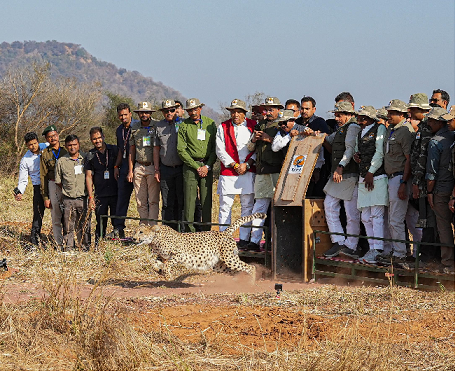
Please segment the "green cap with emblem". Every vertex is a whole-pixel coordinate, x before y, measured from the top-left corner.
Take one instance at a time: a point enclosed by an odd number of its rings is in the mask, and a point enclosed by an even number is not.
[[[408,112],[406,103],[398,99],[394,99],[390,101],[388,106],[386,108],[387,111],[395,111],[399,112],[406,113]]]
[[[50,125],[48,126],[44,129],[44,130],[42,134],[44,136],[46,136],[46,134],[53,131],[57,131],[56,127],[54,125]]]
[[[203,102],[202,104],[198,98],[191,98],[186,101],[186,105],[185,110],[187,110],[199,107],[203,107],[204,106]]]
[[[377,113],[376,109],[372,106],[361,106],[359,110],[355,113],[359,116],[365,116],[370,118],[376,121],[377,119]]]
[[[262,106],[275,106],[280,108],[284,108],[280,101],[277,97],[269,97],[265,98],[265,103],[262,104]]]
[[[406,106],[409,108],[415,107],[424,110],[429,110],[432,108],[429,104],[428,96],[426,94],[422,93],[417,93],[410,96],[409,104]]]
[[[450,110],[449,113],[447,113],[441,117],[448,121],[453,120],[451,119],[455,119],[455,106],[453,105]]]
[[[156,112],[156,110],[153,110],[151,106],[150,102],[145,102],[145,101],[143,102],[139,102],[138,104],[138,108],[133,112]]]
[[[294,117],[294,111],[292,110],[280,110],[278,114],[277,120],[276,118],[274,121],[275,123],[293,120],[294,122],[296,119],[296,117]]]
[[[377,119],[381,119],[386,120],[388,119],[387,114],[386,106],[381,108],[377,109],[377,115],[376,113]]]
[[[170,109],[168,108],[173,108],[177,107],[177,105],[175,101],[171,99],[165,99],[167,100],[163,100],[161,104],[161,109],[159,110]]]
[[[239,109],[246,111],[244,112],[248,112],[248,110],[246,108],[246,103],[243,101],[239,99],[233,99],[231,102],[231,103],[230,107],[224,107],[228,110]]]
[[[354,114],[355,112],[351,103],[346,101],[341,101],[337,103],[336,103],[333,110],[329,112],[335,113],[339,112],[340,113],[350,113]]]
[[[440,121],[449,121],[444,118],[448,113],[444,108],[440,107],[433,107],[430,111],[426,116],[426,117],[430,119],[434,119]]]

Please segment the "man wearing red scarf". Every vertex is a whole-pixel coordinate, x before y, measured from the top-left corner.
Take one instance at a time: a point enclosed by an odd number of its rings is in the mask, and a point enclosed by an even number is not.
[[[220,209],[219,210],[219,224],[231,224],[231,210],[236,193],[240,196],[241,210],[241,216],[249,216],[252,212],[254,201],[254,190],[255,170],[253,166],[255,159],[255,153],[248,150],[247,145],[255,127],[257,121],[245,118],[247,111],[244,100],[234,99],[231,103],[230,107],[225,107],[230,113],[231,119],[224,122],[218,127],[216,141],[216,153],[221,162],[221,170],[219,179],[217,192],[219,196]],[[250,228],[240,228],[240,235],[239,248],[245,247],[249,242]],[[221,231],[227,228],[226,226],[220,226]]]

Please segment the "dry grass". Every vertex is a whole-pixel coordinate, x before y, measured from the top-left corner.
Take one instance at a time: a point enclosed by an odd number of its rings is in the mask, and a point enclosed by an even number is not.
[[[106,284],[113,282],[135,282],[159,280],[151,271],[148,249],[143,246],[126,247],[113,243],[102,243],[97,251],[62,254],[51,249],[26,252],[20,234],[28,233],[30,225],[31,195],[21,204],[12,201],[11,191],[15,180],[4,178],[0,184],[1,219],[4,224],[0,228],[0,252],[18,272],[7,281],[0,281],[0,370],[328,370],[332,371],[355,370],[454,370],[454,332],[447,337],[416,342],[398,336],[394,325],[399,322],[407,323],[417,313],[447,313],[454,326],[454,293],[446,291],[436,292],[421,292],[399,287],[356,288],[327,285],[283,293],[280,301],[269,294],[258,294],[176,295],[142,298],[152,308],[162,308],[194,303],[231,308],[269,308],[286,309],[305,317],[308,324],[313,315],[333,322],[347,317],[355,326],[343,327],[336,333],[327,332],[325,336],[313,337],[301,336],[298,346],[291,348],[283,341],[278,340],[273,351],[261,346],[257,347],[243,345],[239,342],[226,343],[221,330],[219,335],[220,341],[212,341],[202,332],[199,341],[185,341],[175,335],[163,317],[157,330],[149,330],[139,325],[135,320],[138,310],[128,299],[119,299],[107,293]],[[7,282],[26,287],[35,286],[40,293],[32,300],[19,304],[7,302],[4,298],[9,289]],[[45,229],[50,230],[49,212],[45,214]],[[259,322],[255,331],[262,333],[266,331]],[[366,323],[375,323],[367,333]],[[306,331],[313,329],[308,325]]]

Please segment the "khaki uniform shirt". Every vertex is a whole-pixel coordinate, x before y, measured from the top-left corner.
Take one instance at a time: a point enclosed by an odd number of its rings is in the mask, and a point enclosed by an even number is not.
[[[387,175],[392,175],[393,173],[405,171],[406,156],[410,154],[415,132],[412,126],[404,119],[394,127],[389,125],[384,143],[384,167]]]
[[[49,200],[49,191],[48,184],[49,180],[55,180],[55,168],[57,160],[67,154],[67,150],[63,147],[59,147],[59,150],[54,150],[50,147],[46,147],[41,153],[40,166],[40,178],[41,184],[40,186],[42,195],[44,200]]]
[[[62,185],[62,192],[65,197],[76,198],[83,197],[87,195],[85,179],[85,154],[80,151],[78,158],[74,160],[67,154],[58,160],[55,169],[55,182]]]
[[[135,122],[131,127],[131,133],[129,141],[130,145],[134,145],[136,149],[136,155],[135,160],[139,162],[148,162],[153,163],[153,148],[155,143],[156,129],[155,122],[150,120],[149,126],[143,127],[140,122]]]

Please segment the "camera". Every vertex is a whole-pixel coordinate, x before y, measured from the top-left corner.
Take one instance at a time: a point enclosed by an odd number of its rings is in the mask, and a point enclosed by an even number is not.
[[[17,186],[13,191],[15,196],[22,193],[20,191]]]

